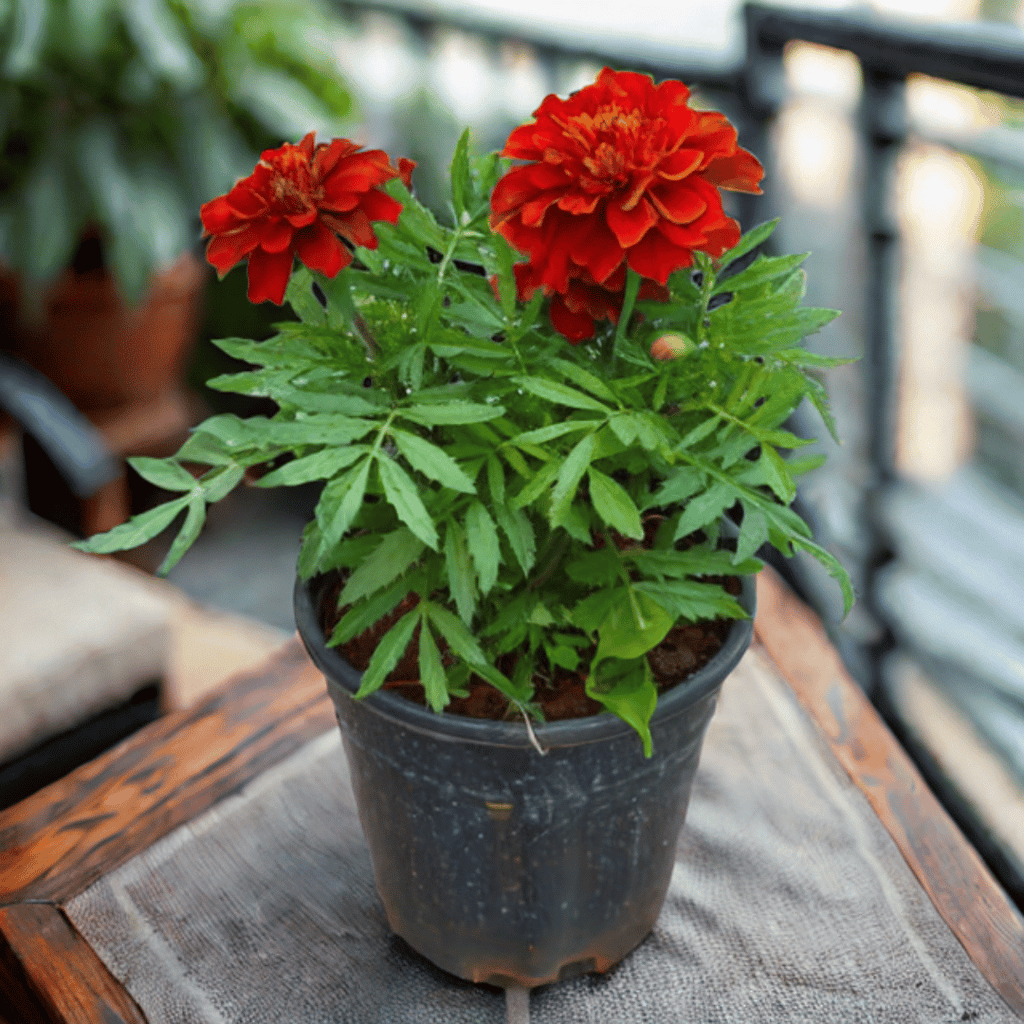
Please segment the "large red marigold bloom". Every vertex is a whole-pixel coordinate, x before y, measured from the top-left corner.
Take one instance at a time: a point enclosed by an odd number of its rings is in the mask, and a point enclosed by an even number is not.
[[[345,138],[315,145],[312,132],[297,145],[288,144],[264,151],[252,175],[238,181],[228,193],[202,205],[201,216],[206,236],[210,236],[206,258],[222,275],[248,256],[248,299],[254,303],[268,300],[281,305],[296,255],[305,266],[333,278],[353,258],[341,239],[371,249],[378,245],[371,221],[397,222],[403,206],[378,188],[385,182],[400,175],[407,184],[414,164],[404,159],[396,169],[382,150],[364,150]]]
[[[535,279],[548,291],[567,296],[574,280],[605,286],[626,264],[643,277],[664,285],[672,272],[692,264],[695,249],[717,258],[740,239],[739,225],[724,213],[719,188],[759,194],[763,168],[754,156],[737,145],[737,132],[722,113],[695,111],[688,106],[689,90],[677,80],[655,85],[650,76],[604,68],[595,82],[564,100],[551,94],[534,113],[535,121],[513,130],[501,155],[529,162],[511,169],[497,184],[491,197],[491,226],[520,251],[528,254]]]

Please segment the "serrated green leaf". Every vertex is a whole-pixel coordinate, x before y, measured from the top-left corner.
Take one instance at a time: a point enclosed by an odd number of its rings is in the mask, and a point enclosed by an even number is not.
[[[688,499],[704,486],[704,477],[702,473],[693,467],[681,467],[674,470],[671,476],[667,478],[659,489],[646,502],[645,508],[672,506]]]
[[[342,476],[330,481],[323,489],[315,513],[323,538],[324,550],[328,551],[338,544],[351,525],[362,504],[365,493],[371,459],[367,456],[361,463],[355,466]]]
[[[458,523],[449,519],[446,529],[444,553],[450,593],[455,602],[460,616],[467,625],[471,625],[476,606],[477,593],[475,576],[463,532]]]
[[[422,554],[425,544],[405,526],[385,536],[370,556],[365,559],[349,576],[339,598],[339,606],[353,604],[389,585],[406,571]]]
[[[812,554],[826,569],[831,577],[839,583],[844,601],[844,617],[848,615],[854,604],[855,596],[851,580],[847,572],[840,562],[827,550],[808,538],[793,538],[793,545]]]
[[[594,428],[594,421],[582,420],[577,420],[558,423],[524,432],[511,439],[511,443],[524,446],[545,442],[570,433]]]
[[[318,452],[295,459],[266,474],[257,481],[257,486],[266,488],[280,486],[295,486],[321,479],[329,479],[341,470],[352,464],[369,451],[367,445],[354,445],[350,446],[326,448]]]
[[[496,527],[485,507],[480,501],[474,501],[467,510],[465,523],[467,544],[476,569],[480,592],[486,595],[496,583],[501,557],[500,545]]]
[[[453,205],[457,224],[463,224],[463,216],[467,211],[467,205],[472,195],[472,187],[469,160],[469,149],[470,131],[467,127],[463,132],[455,148],[450,168],[450,178],[452,189]]]
[[[624,488],[614,480],[591,466],[588,471],[590,496],[596,511],[604,522],[624,536],[639,540],[643,539],[644,532],[639,513],[634,503]]]
[[[495,505],[495,512],[497,523],[508,539],[514,554],[522,569],[524,576],[528,574],[535,561],[536,553],[535,533],[528,517],[523,511],[518,509],[512,510],[503,505]]]
[[[147,481],[166,490],[175,491],[193,491],[197,485],[196,478],[174,460],[145,457],[132,457],[127,460],[128,464]]]
[[[722,282],[721,290],[734,292],[764,285],[769,282],[789,275],[805,261],[809,253],[776,257],[768,257],[761,255],[746,269]],[[709,314],[713,319],[717,310]],[[729,305],[718,308],[728,309]]]
[[[560,469],[560,464],[553,461],[545,464],[538,470],[515,497],[511,500],[511,506],[516,509],[522,508],[532,503],[551,486]]]
[[[571,381],[599,399],[613,404],[617,402],[616,396],[606,384],[591,372],[582,367],[563,359],[556,358],[549,361],[549,365],[560,371]]]
[[[454,654],[473,666],[482,666],[487,664],[483,651],[462,620],[435,602],[426,602],[425,613],[449,646]]]
[[[599,435],[591,433],[579,441],[562,463],[552,494],[550,516],[551,525],[559,525],[562,517],[571,504],[579,483],[595,455]]]
[[[763,465],[765,481],[778,498],[787,505],[792,502],[796,495],[796,488],[785,462],[779,454],[772,447],[764,445],[759,461]]]
[[[762,223],[743,235],[737,245],[724,253],[716,262],[716,266],[727,269],[729,265],[748,253],[768,239],[779,223],[782,218],[776,218],[767,222]]]
[[[393,610],[413,588],[415,573],[412,577],[401,579],[349,609],[336,625],[328,644],[334,646],[347,643],[364,632]]]
[[[616,437],[624,447],[630,446],[637,438],[638,431],[636,421],[633,414],[627,413],[622,413],[614,416],[609,420],[609,426]]]
[[[721,417],[716,415],[705,419],[689,431],[676,446],[678,450],[685,450],[694,446],[714,432],[721,422]]]
[[[738,564],[753,556],[768,539],[769,534],[767,517],[761,510],[744,503],[744,513],[739,537],[737,543],[737,549],[733,557],[733,562]]]
[[[686,505],[677,527],[674,540],[678,540],[707,525],[718,520],[726,509],[736,502],[736,494],[731,488],[721,483],[715,483],[707,491],[695,494]]]
[[[489,456],[486,463],[488,484],[494,507],[501,508],[505,506],[505,484],[504,471],[498,459],[493,456]]]
[[[360,686],[355,695],[356,699],[364,698],[379,689],[388,675],[396,666],[406,651],[416,626],[420,620],[420,610],[416,608],[407,613],[392,626],[379,642],[362,677]]]
[[[719,618],[747,618],[747,613],[721,586],[690,580],[673,580],[664,582],[643,582],[635,584],[635,589],[654,600],[671,615],[674,621],[683,620],[690,622]]]
[[[674,624],[673,616],[647,594],[636,591],[633,600],[620,600],[613,604],[598,628],[599,641],[593,662],[594,666],[607,657],[626,659],[636,658],[650,650],[662,641]]]
[[[446,674],[440,658],[440,652],[425,619],[421,624],[419,643],[419,659],[420,681],[424,688],[427,703],[434,711],[440,713],[450,701]]]
[[[71,546],[80,551],[97,554],[104,554],[136,547],[153,538],[166,528],[189,503],[190,498],[186,495],[172,500],[140,514],[104,533],[95,535],[81,541],[74,542]]]
[[[392,505],[401,521],[426,544],[434,550],[438,549],[438,536],[433,522],[417,492],[415,485],[406,472],[394,461],[385,454],[377,454],[376,459],[381,480],[387,501]]]
[[[198,537],[206,520],[206,499],[201,496],[196,496],[189,502],[187,515],[181,528],[162,563],[157,570],[157,575],[163,577],[176,565]]]
[[[569,386],[535,376],[517,376],[510,379],[517,385],[532,394],[548,401],[578,409],[602,412],[607,414],[614,411],[598,400]]]
[[[395,411],[397,415],[413,422],[426,426],[457,425],[485,422],[499,418],[505,414],[505,408],[500,405],[486,405],[467,403],[446,403],[444,404],[426,404],[404,407]]]
[[[416,435],[393,428],[390,433],[399,451],[415,469],[444,486],[465,493],[476,493],[475,485],[455,460],[434,444]]]

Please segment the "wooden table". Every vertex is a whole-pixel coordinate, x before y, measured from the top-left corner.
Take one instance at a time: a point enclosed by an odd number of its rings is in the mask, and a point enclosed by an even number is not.
[[[165,717],[100,758],[0,815],[0,987],[12,1022],[128,1022],[230,1018],[221,1006],[207,1018],[140,1008],[150,983],[119,941],[103,947],[104,920],[97,921],[97,899],[125,872],[148,870],[146,857],[157,849],[179,857],[248,801],[273,798],[278,788],[299,785],[309,765],[335,764],[334,717],[321,680],[296,641],[258,671],[240,677],[195,708]],[[825,791],[842,784],[848,804],[866,808],[857,842],[889,843],[896,866],[879,868],[883,896],[935,917],[929,933],[963,961],[950,973],[959,991],[973,993],[954,1016],[932,1016],[928,1020],[1008,1021],[1024,1017],[1024,922],[846,673],[815,618],[766,572],[759,581],[755,645],[738,671],[759,680],[763,699],[781,700],[779,713],[807,750],[821,750]],[[412,954],[388,943],[371,906],[366,920],[334,930],[371,957],[409,973]],[[150,956],[167,947],[192,912],[180,891],[166,891],[167,934],[146,946],[142,936],[131,937]],[[438,1000],[476,997],[478,989],[416,965]],[[533,996],[538,1020],[567,1020],[556,985]],[[759,770],[797,778],[799,765],[780,746]],[[701,885],[683,876],[673,900],[694,912]],[[681,845],[701,841],[700,794],[696,794]],[[714,751],[735,740],[726,711],[720,734],[708,737]],[[715,763],[706,747],[697,789],[705,771],[713,788]],[[609,975],[608,991],[628,985],[628,969]],[[448,1011],[448,1019],[496,1020],[488,1005],[473,1018]],[[356,861],[366,860],[350,828],[345,841]],[[920,948],[921,962],[941,969],[941,955]],[[813,870],[814,836],[801,848]],[[732,1019],[724,1001],[712,1019]],[[902,896],[891,879],[904,872]],[[581,993],[602,988],[583,979]],[[359,898],[373,903],[372,884]],[[701,913],[714,917],[714,900]],[[137,913],[140,930],[152,929]],[[296,1020],[313,1019],[296,1009]],[[599,1018],[618,1024],[614,1013]],[[765,724],[765,744],[774,743]]]

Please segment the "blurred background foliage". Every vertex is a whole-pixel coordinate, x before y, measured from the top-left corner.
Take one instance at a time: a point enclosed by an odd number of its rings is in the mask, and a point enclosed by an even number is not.
[[[53,280],[72,262],[84,234],[98,234],[104,265],[114,273],[123,297],[132,302],[142,295],[153,272],[172,263],[199,238],[199,206],[251,170],[260,150],[314,130],[327,136],[346,133],[352,113],[351,97],[337,66],[337,48],[346,31],[338,13],[317,0],[0,0],[0,261],[30,286]]]

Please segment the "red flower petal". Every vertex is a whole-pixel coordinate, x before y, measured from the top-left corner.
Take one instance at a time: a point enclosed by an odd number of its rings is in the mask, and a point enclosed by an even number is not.
[[[414,161],[406,158],[400,158],[398,164],[399,176],[403,184],[408,190],[412,191],[412,173],[418,164]]]
[[[402,204],[384,192],[374,189],[364,195],[361,209],[371,221],[386,221],[392,224],[396,223],[402,211]]]
[[[699,188],[694,188],[688,179],[680,182],[670,181],[660,183],[649,191],[649,198],[660,215],[676,224],[687,224],[697,219],[708,209],[709,203],[700,193]]]
[[[335,234],[319,221],[295,234],[295,251],[301,262],[310,269],[320,271],[330,278],[334,277],[341,269],[352,261],[351,255]]]
[[[666,283],[669,275],[677,270],[692,264],[692,251],[674,244],[662,234],[660,229],[648,233],[642,240],[627,253],[627,261],[630,267],[643,277],[650,278],[662,285]]]
[[[658,166],[657,174],[667,180],[679,180],[689,175],[700,166],[704,158],[704,152],[698,149],[690,148],[681,148],[663,158]]]
[[[278,305],[282,305],[293,263],[293,256],[291,250],[278,253],[267,253],[257,248],[250,255],[248,263],[248,298],[250,302],[257,303],[269,300]]]
[[[626,249],[636,244],[658,221],[658,214],[645,198],[630,210],[624,210],[612,203],[607,204],[606,218],[608,225],[614,233],[620,246]]]
[[[594,319],[586,313],[576,313],[569,311],[561,295],[557,295],[552,299],[549,309],[549,315],[552,325],[572,344],[577,344],[593,336],[595,328]]]
[[[707,181],[720,188],[756,194],[763,194],[758,184],[764,176],[764,168],[752,154],[745,150],[738,149],[732,156],[717,158],[711,161],[702,173]]]
[[[238,231],[222,235],[213,236],[208,245],[206,255],[208,261],[222,275],[240,262],[259,245],[260,237],[259,225],[250,225]]]
[[[377,249],[378,241],[370,223],[370,219],[362,209],[357,209],[342,215],[326,215],[322,218],[326,223],[354,245],[361,246],[372,249]]]
[[[276,220],[269,220],[259,228],[259,242],[260,248],[269,253],[281,252],[291,245],[294,232],[292,225],[287,220],[280,219]]]

